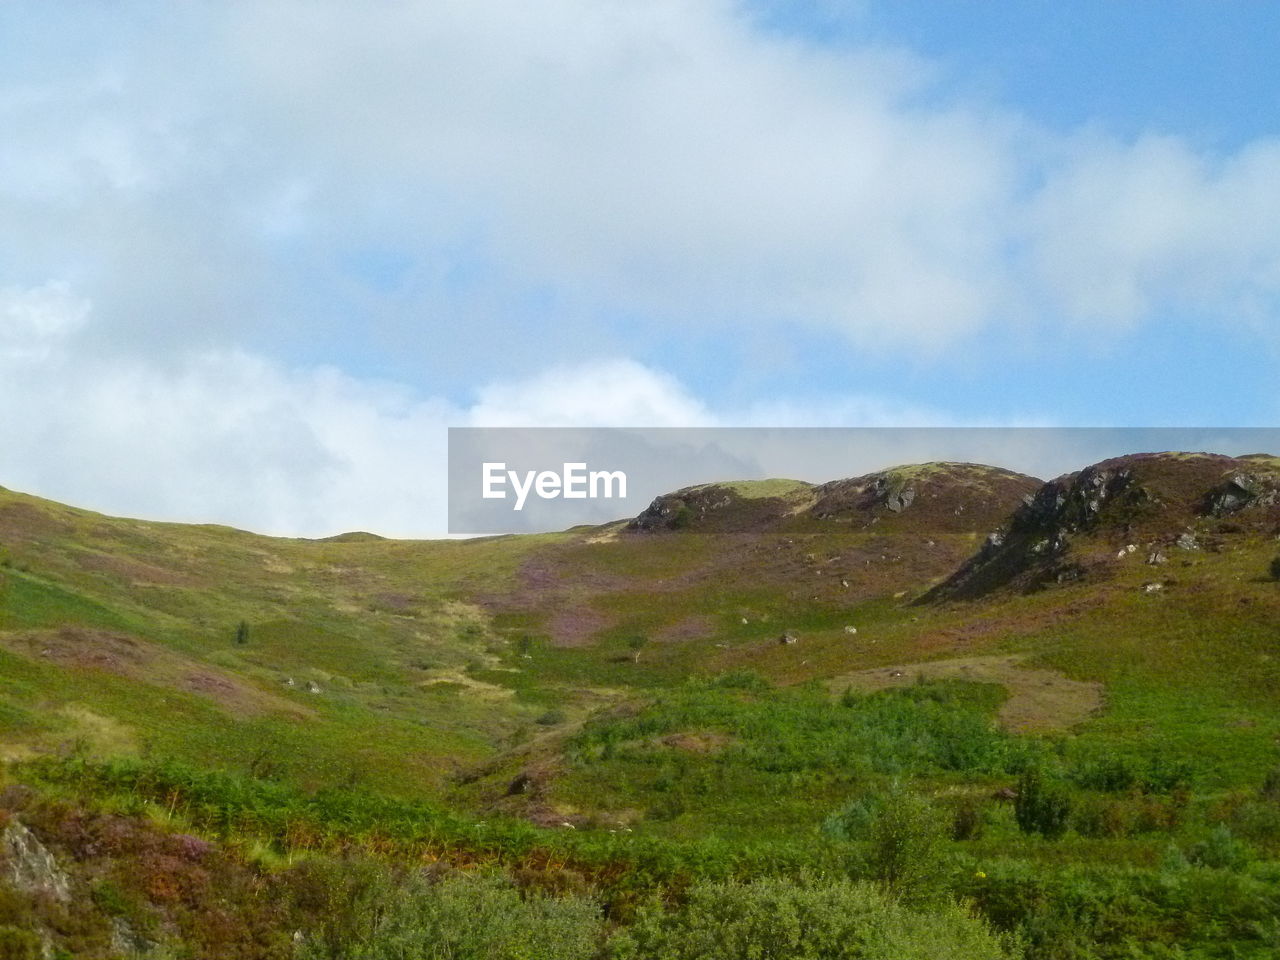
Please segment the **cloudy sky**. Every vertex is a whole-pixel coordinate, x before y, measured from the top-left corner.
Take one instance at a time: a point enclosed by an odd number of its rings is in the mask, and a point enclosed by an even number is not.
[[[118,514],[225,522],[269,532],[314,535],[355,528],[419,535],[442,532],[447,425],[1273,425],[1280,414],[1280,80],[1273,55],[1280,7],[1261,4],[918,0],[479,0],[163,2],[7,0],[0,20],[0,484]]]

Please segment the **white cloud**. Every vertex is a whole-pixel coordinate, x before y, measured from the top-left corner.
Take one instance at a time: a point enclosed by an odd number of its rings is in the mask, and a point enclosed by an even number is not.
[[[1169,308],[1184,307],[1274,321],[1280,283],[1280,140],[1259,140],[1231,157],[1216,159],[1197,154],[1175,137],[1147,136],[1130,145],[1087,139],[1071,147],[1066,160],[1029,207],[1036,275],[1069,316],[1131,325]]]
[[[35,289],[0,288],[0,359],[22,360],[47,358],[56,346],[82,326],[88,314],[89,303],[71,295],[65,284],[51,283]]]
[[[271,114],[328,172],[341,171],[347,183],[407,182],[403,203],[426,202],[420,219],[464,234],[480,226],[487,249],[513,282],[546,283],[587,304],[637,311],[656,321],[713,323],[796,321],[836,327],[853,336],[918,344],[975,329],[1003,299],[999,222],[1009,202],[1011,123],[970,111],[917,104],[925,65],[899,52],[874,50],[837,56],[757,34],[730,3],[662,2],[641,5],[565,0],[520,6],[479,0],[368,7],[282,2],[254,4],[236,36]]]
[[[555,367],[518,382],[488,384],[479,391],[477,403],[468,412],[469,425],[480,427],[551,427],[558,426],[591,427],[605,426],[686,427],[710,425],[712,417],[706,407],[673,378],[634,361],[622,359],[568,367]]]
[[[198,351],[177,362],[145,362],[83,351],[73,335],[93,320],[88,304],[63,287],[7,292],[0,299],[0,316],[21,321],[3,329],[23,333],[22,349],[0,351],[0,409],[24,411],[22,416],[0,418],[0,483],[106,512],[150,518],[224,523],[282,535],[324,535],[356,528],[397,535],[440,535],[446,528],[446,427],[813,425],[799,405],[759,405],[716,413],[675,378],[629,359],[612,359],[548,369],[524,379],[487,384],[468,405],[419,395],[399,385],[361,380],[331,368],[293,369],[238,351]],[[815,422],[874,425],[939,422],[939,415],[882,400],[838,397],[824,401]]]
[[[120,44],[75,45],[58,18],[27,17],[47,78],[0,86],[0,124],[19,135],[0,140],[0,284],[64,278],[93,297],[101,318],[100,346],[117,350],[187,349],[193,330],[209,346],[241,343],[267,324],[277,340],[296,345],[318,326],[342,339],[372,339],[435,361],[422,342],[445,342],[451,368],[497,369],[488,337],[460,337],[451,328],[469,308],[494,329],[528,323],[520,308],[532,298],[550,302],[556,318],[524,341],[536,365],[625,350],[624,336],[670,336],[688,326],[719,337],[749,326],[780,333],[789,323],[836,331],[863,347],[937,355],[983,329],[1065,322],[1129,325],[1159,320],[1178,308],[1272,324],[1280,295],[1280,146],[1263,140],[1212,158],[1175,137],[1059,136],[1000,107],[948,99],[931,64],[904,51],[877,46],[824,48],[760,31],[740,5],[726,0],[550,0],[514,5],[496,0],[424,0],[355,6],[330,0],[264,0],[210,7],[126,5],[97,29],[119,31]],[[361,295],[343,260],[365,247],[389,247],[412,263],[414,283],[389,301]],[[483,275],[460,295],[457,275]],[[609,330],[584,338],[587,317]],[[343,310],[383,330],[367,334]]]

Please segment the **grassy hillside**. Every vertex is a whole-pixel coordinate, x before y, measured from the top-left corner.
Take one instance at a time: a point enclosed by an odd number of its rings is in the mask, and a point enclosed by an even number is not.
[[[839,896],[875,911],[960,901],[980,919],[972,956],[1087,957],[1272,957],[1280,944],[1280,590],[1269,568],[1280,549],[1280,465],[1274,459],[1165,454],[1113,460],[1047,484],[986,466],[932,463],[816,486],[790,481],[709,485],[669,494],[633,521],[551,535],[408,543],[355,534],[318,541],[271,539],[232,529],[111,518],[0,490],[0,755],[8,762],[0,808],[44,841],[78,893],[72,906],[0,883],[0,958],[23,930],[72,956],[206,955],[213,937],[222,956],[345,956],[378,941],[417,870],[499,869],[498,888],[466,887],[462,903],[501,903],[503,882],[566,906],[588,946],[538,956],[682,956],[698,927],[726,923],[741,935],[754,904],[823,912]],[[258,933],[217,941],[208,896],[182,886],[200,869],[275,895],[270,910],[248,892],[227,909]],[[154,854],[181,834],[208,845],[156,880]],[[918,956],[940,956],[971,934],[949,930]],[[129,835],[117,844],[84,840],[86,822]],[[156,946],[150,954],[112,934],[126,928]],[[875,953],[805,953],[794,943],[776,956],[881,956]],[[356,873],[382,894],[348,897]],[[323,918],[339,897],[349,926]],[[731,886],[771,878],[790,887]]]

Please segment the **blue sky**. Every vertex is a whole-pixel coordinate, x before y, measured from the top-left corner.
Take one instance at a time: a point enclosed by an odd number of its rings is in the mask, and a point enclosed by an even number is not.
[[[444,429],[450,425],[1274,425],[1280,412],[1274,381],[1280,346],[1280,78],[1273,51],[1280,8],[1248,3],[1054,3],[540,0],[517,6],[486,0],[357,4],[265,0],[253,3],[8,3],[0,13],[0,403],[19,414],[0,422],[0,483],[115,512],[231,522],[275,532],[320,533],[353,526],[423,534],[442,530]]]
[[[1276,134],[1280,92],[1273,52],[1280,21],[1280,9],[1270,4],[1163,0],[1157,3],[1093,0],[972,3],[965,0],[899,0],[895,2],[831,4],[806,0],[754,4],[766,24],[779,31],[833,45],[873,42],[902,45],[925,56],[945,72],[953,94],[986,98],[1013,106],[1062,131],[1093,124],[1131,137],[1152,129],[1183,135],[1204,146],[1228,150],[1260,135]]]

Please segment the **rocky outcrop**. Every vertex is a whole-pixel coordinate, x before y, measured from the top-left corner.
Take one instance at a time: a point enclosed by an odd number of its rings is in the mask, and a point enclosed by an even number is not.
[[[882,524],[894,529],[910,525],[913,529],[932,533],[971,532],[1002,522],[1016,506],[1042,485],[1038,479],[999,468],[975,464],[939,462],[907,466],[824,484],[816,488],[816,500],[805,516],[824,525],[847,524],[854,528]]]
[[[640,532],[654,532],[672,530],[691,530],[701,532],[745,532],[775,527],[810,499],[810,485],[797,483],[789,487],[780,487],[776,495],[759,495],[754,487],[768,491],[773,482],[765,481],[757,485],[748,483],[730,484],[709,484],[687,488],[655,498],[648,508],[628,523],[628,530]]]
[[[0,878],[9,885],[24,893],[46,896],[61,902],[68,902],[71,897],[70,879],[59,866],[53,856],[25,826],[16,820],[11,820],[0,833]]]
[[[656,498],[647,509],[628,524],[628,530],[643,532],[690,530],[710,532],[824,532],[843,527],[858,529],[878,525],[891,530],[937,533],[970,533],[1000,523],[1019,502],[1040,487],[1040,480],[998,468],[962,463],[931,463],[901,467],[818,485],[784,481],[712,484],[688,488]]]
[[[1280,471],[1265,468],[1276,462],[1263,457],[1233,458],[1204,454],[1142,454],[1106,461],[1049,482],[1015,512],[955,574],[921,598],[925,601],[975,598],[1004,585],[1026,590],[1079,579],[1101,565],[1096,557],[1123,558],[1134,552],[1126,545],[1145,541],[1148,564],[1164,564],[1170,549],[1194,551],[1216,543],[1220,533],[1212,522],[1230,516],[1234,533],[1271,529],[1280,519]]]
[[[1256,473],[1236,472],[1208,492],[1203,502],[1202,513],[1216,517],[1226,517],[1250,508],[1265,508],[1275,506],[1280,500],[1280,490],[1277,486],[1276,477],[1274,473]]]

